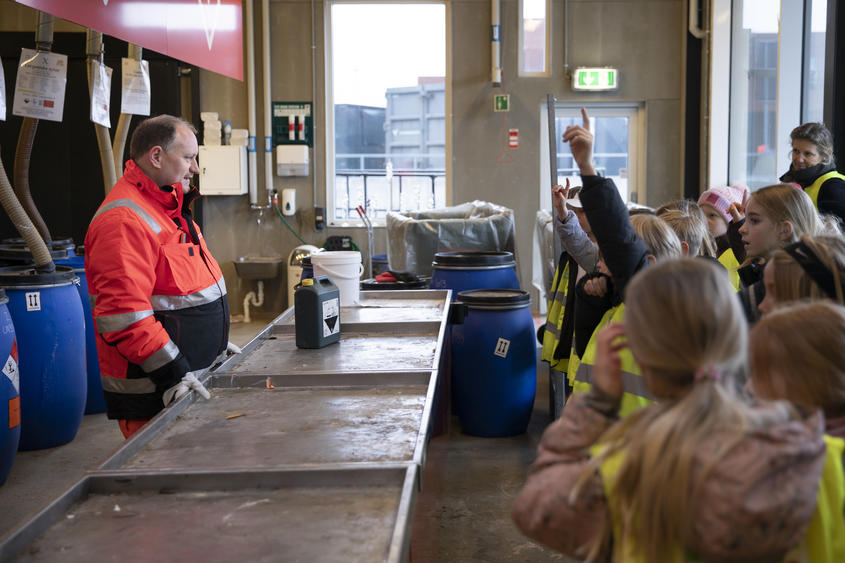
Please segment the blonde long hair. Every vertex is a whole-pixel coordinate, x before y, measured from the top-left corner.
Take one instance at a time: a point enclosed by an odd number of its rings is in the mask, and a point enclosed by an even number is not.
[[[581,476],[580,484],[589,479],[607,458],[619,452],[625,453],[608,502],[612,516],[606,519],[603,532],[590,547],[590,558],[606,551],[614,520],[620,527],[623,538],[630,538],[646,561],[670,561],[679,558],[692,537],[700,487],[714,464],[744,437],[746,430],[763,424],[746,405],[740,395],[739,388],[746,371],[747,326],[726,271],[716,264],[693,257],[659,263],[638,273],[627,288],[625,322],[628,345],[650,388],[661,402],[635,412],[615,424],[600,438],[601,452],[594,457]],[[696,467],[694,462],[701,444],[717,430],[723,436],[706,467]]]
[[[818,300],[823,299],[831,299],[793,257],[783,249],[775,252],[772,257],[774,272],[774,287],[773,295],[777,303],[784,303],[806,299]],[[804,235],[800,239],[815,255],[821,263],[832,275],[835,292],[835,301],[841,305],[845,305],[845,239],[839,236],[821,236],[815,237]]]
[[[781,246],[796,242],[804,233],[814,236],[825,234],[825,227],[810,197],[801,189],[789,184],[776,184],[761,188],[751,194],[750,199],[760,206],[764,214],[774,225],[779,226],[786,222],[792,224],[792,232],[788,239],[782,241]],[[753,257],[749,256],[744,263],[750,263],[756,258],[768,259],[768,256]]]
[[[774,311],[764,316],[751,331],[751,348],[752,381],[755,392],[762,397],[772,399],[786,399],[807,405],[821,408],[827,417],[840,417],[845,415],[845,308],[828,301],[816,301],[807,303],[800,303]]]

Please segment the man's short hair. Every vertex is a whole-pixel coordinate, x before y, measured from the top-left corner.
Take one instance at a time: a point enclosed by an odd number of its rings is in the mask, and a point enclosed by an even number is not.
[[[176,131],[179,126],[185,126],[195,134],[197,130],[191,123],[171,115],[165,114],[150,118],[141,122],[134,131],[130,141],[130,158],[136,161],[155,146],[161,146],[166,152],[176,137]]]

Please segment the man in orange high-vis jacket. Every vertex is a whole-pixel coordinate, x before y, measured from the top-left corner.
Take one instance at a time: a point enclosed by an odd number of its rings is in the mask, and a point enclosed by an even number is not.
[[[85,238],[85,263],[107,414],[110,419],[117,419],[126,438],[173,400],[193,389],[207,398],[208,393],[196,377],[203,374],[227,348],[229,315],[225,284],[220,267],[210,253],[197,224],[193,221],[189,205],[200,193],[189,185],[190,178],[199,171],[196,159],[198,150],[194,126],[176,117],[164,115],[144,120],[135,130],[130,141],[130,157],[122,178],[115,184],[92,219]]]

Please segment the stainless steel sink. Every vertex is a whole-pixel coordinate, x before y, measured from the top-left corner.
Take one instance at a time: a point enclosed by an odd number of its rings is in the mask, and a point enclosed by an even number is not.
[[[276,278],[279,274],[282,261],[281,257],[264,257],[248,256],[239,258],[232,263],[234,263],[237,275],[243,279],[258,280],[263,280]]]

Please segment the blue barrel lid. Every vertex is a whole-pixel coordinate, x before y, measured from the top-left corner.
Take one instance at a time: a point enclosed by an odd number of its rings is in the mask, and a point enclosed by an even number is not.
[[[26,246],[15,244],[0,244],[0,258],[17,261],[22,263],[33,261],[33,256],[31,250]],[[58,247],[54,244],[50,250],[51,257],[54,261],[68,258],[68,249]]]
[[[519,308],[528,306],[530,303],[530,296],[528,292],[523,290],[509,289],[475,289],[473,290],[463,291],[458,293],[458,300],[466,305],[470,308]]]
[[[74,273],[72,268],[67,266],[56,266],[56,271],[52,273],[39,273],[30,265],[23,265],[21,266],[11,266],[0,268],[0,287],[14,289],[23,287],[42,286],[55,286],[68,285],[76,282],[78,278]]]
[[[52,239],[51,244],[52,248],[56,249],[73,250],[77,247],[71,237],[65,237],[67,238]],[[26,244],[24,239],[21,237],[13,237],[11,238],[5,238],[0,241],[0,245],[12,245],[23,246]]]
[[[468,251],[461,251],[439,252],[434,255],[433,267],[442,266],[457,267],[461,266],[472,267],[501,267],[514,266],[515,264],[513,253],[506,251]]]

